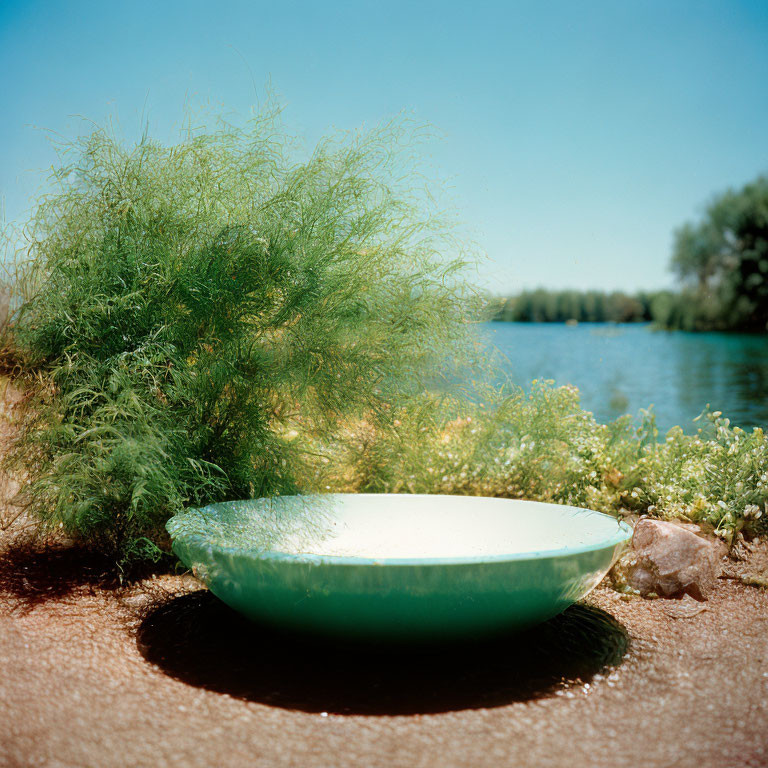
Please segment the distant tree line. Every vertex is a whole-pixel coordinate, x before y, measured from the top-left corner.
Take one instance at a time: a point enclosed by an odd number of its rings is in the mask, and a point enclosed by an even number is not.
[[[523,322],[650,322],[665,328],[692,330],[740,330],[765,332],[768,328],[768,177],[763,176],[739,190],[729,190],[713,198],[699,222],[685,224],[676,231],[671,266],[681,286],[677,291],[640,292],[632,295],[621,292],[529,290],[502,300],[494,319]]]
[[[530,322],[646,322],[654,320],[654,314],[676,299],[672,292],[642,293],[631,295],[621,292],[581,291],[570,290],[554,291],[543,289],[524,291],[516,296],[504,299],[494,319],[505,321]]]

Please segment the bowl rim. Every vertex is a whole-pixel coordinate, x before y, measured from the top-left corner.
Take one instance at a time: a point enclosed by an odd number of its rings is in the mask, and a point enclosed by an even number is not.
[[[257,501],[261,499],[248,499],[219,502],[201,507],[187,509],[169,519],[166,525],[175,551],[177,542],[189,548],[203,549],[212,555],[214,552],[257,560],[287,564],[355,566],[436,566],[492,564],[568,557],[611,549],[628,542],[634,531],[629,524],[603,512],[580,507],[521,499],[450,494],[417,494],[335,493],[331,494],[306,494],[328,496],[351,496],[363,498],[391,496],[418,498],[440,496],[459,499],[491,499],[539,506],[558,507],[583,515],[596,516],[617,523],[614,535],[599,541],[579,546],[492,555],[453,556],[449,557],[360,557],[345,555],[324,555],[313,553],[291,553],[267,549],[262,550],[234,545],[213,544],[205,535],[198,533],[187,534],[178,530],[184,516],[190,512],[201,511],[214,506],[220,507],[246,501]],[[292,495],[274,498],[295,498],[299,495]]]

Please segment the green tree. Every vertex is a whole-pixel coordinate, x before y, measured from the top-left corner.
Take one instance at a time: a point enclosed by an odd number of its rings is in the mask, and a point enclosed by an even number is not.
[[[606,318],[605,303],[605,293],[597,291],[588,291],[584,296],[584,309],[587,320],[591,322],[604,322]]]
[[[575,291],[561,291],[557,297],[557,319],[561,321],[576,320],[583,320],[579,293]]]
[[[696,301],[702,308],[697,324],[730,329],[765,331],[768,326],[768,177],[762,176],[738,190],[730,190],[716,197],[708,207],[702,220],[695,224],[687,223],[676,232],[672,267],[683,281],[695,289]]]

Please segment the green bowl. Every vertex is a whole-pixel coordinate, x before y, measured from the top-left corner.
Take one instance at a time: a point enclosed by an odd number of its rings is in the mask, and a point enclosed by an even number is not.
[[[228,502],[185,511],[167,522],[175,553],[217,597],[247,617],[283,628],[354,637],[401,639],[458,637],[521,630],[552,617],[586,595],[604,577],[630,537],[631,528],[608,515],[567,506],[482,497],[386,494],[328,494]]]

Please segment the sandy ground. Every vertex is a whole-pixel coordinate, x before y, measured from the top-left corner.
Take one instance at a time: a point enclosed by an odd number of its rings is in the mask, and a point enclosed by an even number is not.
[[[397,652],[375,647],[333,647],[277,635],[242,620],[186,576],[156,576],[126,590],[104,580],[100,568],[77,551],[5,551],[0,563],[0,766],[302,766],[468,766],[632,766],[768,766],[768,592],[724,577],[710,602],[625,599],[603,584],[583,604],[524,636],[449,648],[428,647]],[[729,567],[731,576],[750,567],[749,562]]]

